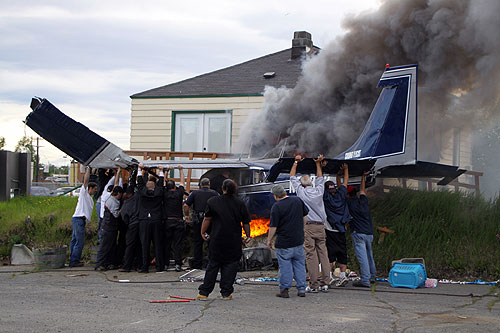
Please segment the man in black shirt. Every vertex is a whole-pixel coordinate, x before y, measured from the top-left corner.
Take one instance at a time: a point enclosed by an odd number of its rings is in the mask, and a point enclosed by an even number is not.
[[[184,213],[187,218],[185,222],[190,222],[189,213],[189,207],[193,208],[192,222],[193,222],[192,234],[193,244],[193,260],[191,264],[191,268],[196,269],[202,269],[203,249],[203,239],[201,236],[201,225],[203,220],[207,202],[211,197],[220,195],[215,191],[210,188],[210,181],[207,177],[200,180],[200,189],[192,192],[184,203]]]
[[[163,194],[163,217],[165,232],[165,258],[166,270],[170,262],[170,256],[172,244],[173,244],[173,248],[175,264],[175,270],[178,272],[182,271],[182,260],[183,244],[185,232],[185,224],[183,220],[183,207],[185,179],[182,166],[180,164],[178,167],[180,174],[180,183],[177,187],[174,181],[170,179],[166,180],[165,188]]]
[[[99,247],[95,266],[95,270],[104,271],[111,269],[113,269],[108,266],[113,263],[113,257],[115,253],[117,236],[120,216],[120,200],[123,193],[122,187],[118,186],[114,186],[111,196],[104,202],[105,207],[101,233],[102,237]]]
[[[130,272],[133,267],[138,268],[142,267],[142,255],[140,238],[138,213],[139,205],[139,194],[135,194],[135,186],[130,184],[127,188],[126,192],[123,196],[124,200],[121,211],[121,215],[123,223],[128,226],[126,236],[126,242],[125,257],[123,267],[118,271],[123,272]]]
[[[234,290],[233,285],[235,279],[242,253],[242,222],[244,231],[248,238],[250,237],[250,217],[246,206],[243,201],[236,197],[237,191],[237,186],[235,182],[227,178],[222,184],[223,195],[210,198],[208,201],[204,219],[202,223],[201,232],[204,241],[210,238],[209,251],[209,261],[205,275],[204,282],[199,288],[198,300],[206,300],[209,294],[213,291],[219,269],[221,273],[220,286],[223,299],[228,300],[232,299],[232,294]],[[206,234],[209,226],[211,226],[211,230],[210,235]]]
[[[138,170],[137,185],[139,197],[139,210],[138,214],[143,258],[142,264],[141,273],[148,273],[150,261],[150,247],[151,241],[153,241],[156,259],[155,261],[157,273],[164,270],[162,239],[164,234],[162,226],[162,213],[163,183],[164,179],[162,167],[159,167],[160,172],[158,181],[148,179],[148,173],[143,168],[142,162]]]
[[[353,286],[370,288],[370,282],[375,280],[376,269],[373,257],[372,249],[373,235],[373,226],[365,190],[365,176],[367,173],[366,171],[362,176],[360,188],[359,197],[356,196],[356,191],[353,187],[348,189],[348,198],[347,203],[352,219],[350,223],[351,235],[354,251],[360,265],[361,280],[353,283]]]
[[[304,243],[304,226],[309,210],[302,200],[296,196],[292,197],[287,196],[286,192],[282,186],[277,184],[272,187],[271,191],[276,201],[271,210],[271,217],[267,241],[267,245],[271,250],[273,235],[277,235],[275,243],[276,253],[279,265],[280,292],[276,296],[285,298],[289,298],[288,290],[291,288],[294,276],[299,297],[305,297],[306,281],[306,277]]]

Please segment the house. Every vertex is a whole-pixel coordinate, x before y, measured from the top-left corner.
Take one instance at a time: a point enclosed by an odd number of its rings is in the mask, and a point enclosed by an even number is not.
[[[202,152],[219,152],[228,153],[233,152],[234,144],[238,139],[242,127],[250,114],[261,111],[265,86],[294,88],[301,73],[303,56],[317,53],[320,49],[313,45],[310,32],[295,32],[291,48],[212,72],[132,95],[130,150],[135,151],[179,151]]]

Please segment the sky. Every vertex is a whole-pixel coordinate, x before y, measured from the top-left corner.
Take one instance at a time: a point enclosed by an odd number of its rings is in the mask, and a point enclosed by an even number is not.
[[[31,110],[29,106],[32,96],[45,97],[64,113],[125,150],[129,148],[130,132],[131,95],[137,93],[226,67],[291,47],[292,32],[305,30],[311,33],[314,44],[322,48],[343,34],[342,21],[346,16],[374,10],[380,5],[378,0],[324,1],[256,0],[247,2],[233,1],[130,1],[126,0],[88,1],[62,0],[58,1],[0,0],[0,135],[6,139],[6,150],[12,150],[23,135],[37,137],[35,133],[22,122]],[[45,141],[40,142],[40,163],[60,165],[70,164],[65,154]]]

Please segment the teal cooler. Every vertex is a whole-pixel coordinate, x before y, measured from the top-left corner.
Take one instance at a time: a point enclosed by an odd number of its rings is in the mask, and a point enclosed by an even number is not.
[[[427,278],[426,271],[424,265],[416,263],[395,263],[389,273],[389,282],[392,287],[403,287],[415,289],[419,287],[423,287]]]

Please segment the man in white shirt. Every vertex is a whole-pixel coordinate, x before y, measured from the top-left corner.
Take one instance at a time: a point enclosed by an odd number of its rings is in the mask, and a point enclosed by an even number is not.
[[[121,168],[118,168],[117,174],[113,175],[113,176],[108,182],[104,188],[104,190],[101,196],[101,204],[99,214],[100,219],[104,219],[105,203],[109,198],[110,197],[114,187],[119,186],[123,188],[123,185],[122,180],[120,176]]]
[[[330,269],[327,252],[325,228],[331,228],[327,222],[327,217],[325,211],[323,200],[324,185],[325,181],[322,173],[323,155],[319,155],[317,159],[314,160],[316,165],[316,178],[314,187],[309,175],[304,175],[299,180],[296,176],[297,165],[304,159],[298,154],[290,172],[290,178],[292,185],[296,192],[298,197],[303,200],[309,210],[304,230],[305,235],[304,247],[306,255],[306,264],[310,279],[310,286],[306,287],[306,292],[318,293],[318,278],[319,274],[318,261],[321,265],[322,276],[320,290],[324,292],[328,292],[329,273]]]
[[[80,267],[84,265],[80,261],[85,239],[85,226],[87,221],[90,221],[94,203],[92,197],[97,191],[97,184],[89,181],[91,168],[87,167],[82,186],[80,192],[77,205],[72,219],[72,223],[73,231],[70,246],[70,258],[69,267]]]

